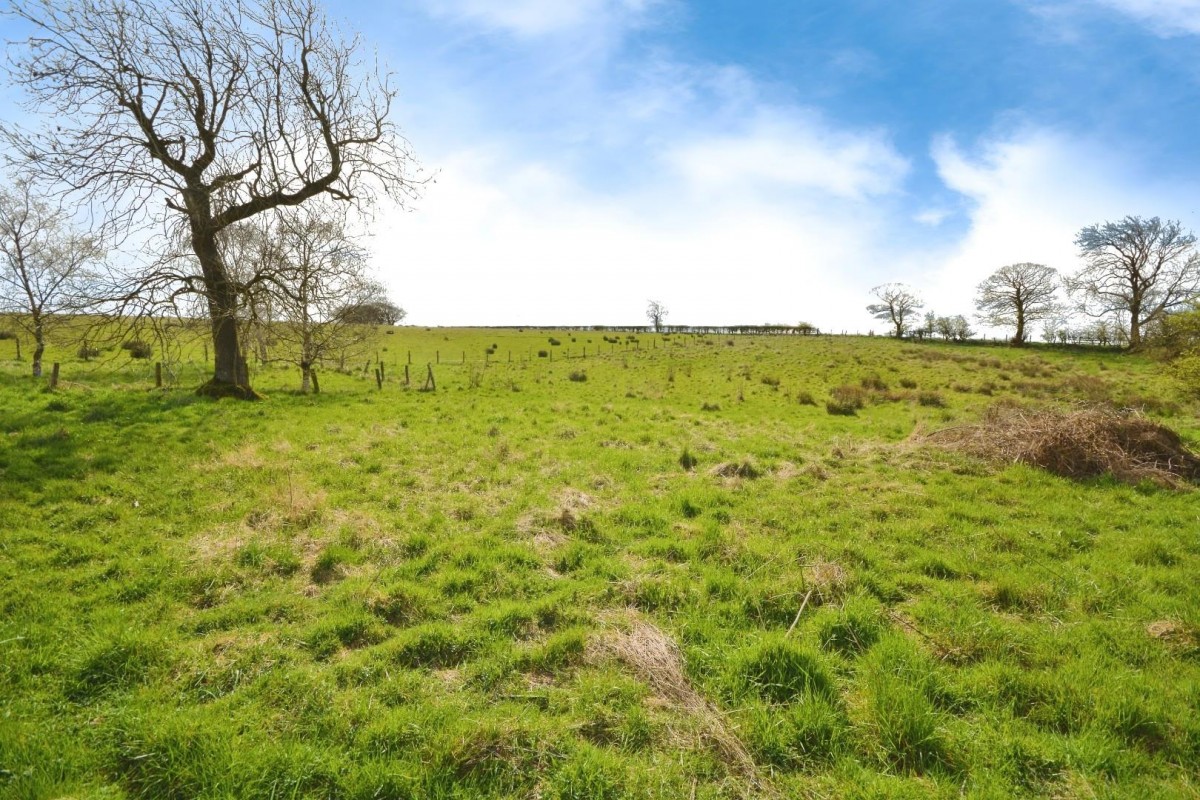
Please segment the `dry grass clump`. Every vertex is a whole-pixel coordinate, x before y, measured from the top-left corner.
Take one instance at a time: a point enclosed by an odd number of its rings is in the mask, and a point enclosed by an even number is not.
[[[1147,480],[1163,486],[1177,487],[1184,481],[1200,481],[1200,458],[1188,450],[1176,433],[1131,411],[1099,407],[1086,407],[1065,411],[998,404],[989,409],[979,424],[949,428],[926,435],[926,440],[996,461],[1034,465],[1061,476],[1080,479],[1108,474],[1123,482],[1134,483]]]
[[[710,470],[710,474],[716,477],[731,478],[739,478],[751,480],[761,477],[763,471],[752,461],[748,459],[739,462],[724,462],[716,465]]]
[[[762,780],[755,762],[743,743],[726,725],[723,714],[692,686],[684,671],[682,653],[671,638],[652,624],[635,619],[627,631],[615,631],[597,643],[602,654],[610,655],[629,668],[661,697],[702,725],[709,744],[733,772],[746,779],[763,794],[770,794],[770,788]]]

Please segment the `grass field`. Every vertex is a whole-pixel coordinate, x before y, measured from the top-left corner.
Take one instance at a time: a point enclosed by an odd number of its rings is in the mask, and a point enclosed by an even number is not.
[[[153,390],[153,364],[114,350],[85,365],[64,348],[47,355],[64,366],[57,393],[26,377],[27,363],[0,361],[0,796],[18,798],[534,798],[935,797],[1188,798],[1200,796],[1200,506],[1195,490],[1057,477],[1029,466],[993,464],[923,443],[918,433],[973,422],[994,401],[1138,405],[1200,447],[1198,410],[1149,359],[1112,353],[904,343],[879,338],[639,336],[635,344],[622,333],[399,328],[378,337],[384,389],[357,364],[350,374],[321,371],[321,396],[298,396],[295,370],[260,369],[253,377],[266,402],[207,401],[190,393],[206,372],[193,348],[179,367],[177,389]],[[437,360],[437,392],[421,392],[427,363]],[[410,351],[413,386],[402,385]]]

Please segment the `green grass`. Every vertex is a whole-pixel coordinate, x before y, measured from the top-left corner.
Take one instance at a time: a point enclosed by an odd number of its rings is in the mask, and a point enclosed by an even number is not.
[[[993,465],[913,443],[911,433],[973,421],[996,400],[1061,404],[1102,400],[1143,407],[1198,447],[1197,409],[1151,361],[1113,353],[902,343],[881,339],[693,337],[582,331],[400,329],[377,338],[387,378],[382,392],[363,368],[321,370],[321,396],[298,396],[295,371],[260,367],[252,376],[267,402],[204,401],[190,392],[205,376],[200,342],[187,345],[172,368],[174,388],[153,390],[153,365],[114,346],[86,364],[65,341],[47,356],[62,363],[62,387],[52,395],[25,374],[29,364],[0,360],[0,797],[674,798],[779,797],[1195,797],[1200,778],[1200,513],[1195,493],[1099,479],[1079,484],[1022,466]],[[632,619],[656,626],[678,643],[688,679],[754,761],[758,783],[714,745],[707,723],[611,655],[602,643]],[[438,391],[418,391],[432,362]],[[853,414],[828,413],[825,404],[849,401]]]

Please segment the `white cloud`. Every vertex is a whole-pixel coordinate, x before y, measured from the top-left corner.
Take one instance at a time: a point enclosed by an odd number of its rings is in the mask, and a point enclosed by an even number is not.
[[[617,24],[631,25],[642,17],[657,0],[423,0],[423,4],[429,13],[435,16],[501,30],[523,37],[538,37],[586,28],[597,28]]]
[[[1092,0],[1098,4],[1126,15],[1146,25],[1160,35],[1167,36],[1193,34],[1200,34],[1200,0]]]
[[[909,163],[897,153],[883,134],[878,132],[835,129],[809,114],[794,112],[790,115],[763,113],[740,133],[702,137],[675,148],[667,157],[672,166],[694,186],[707,191],[761,190],[765,187],[812,189],[851,199],[894,192],[909,170]]]
[[[794,206],[779,206],[751,197],[714,197],[691,194],[671,180],[618,196],[597,196],[542,165],[509,165],[507,152],[465,152],[449,162],[418,213],[399,215],[377,226],[376,260],[415,324],[642,323],[646,297],[662,298],[677,323],[808,321],[830,328],[847,324],[841,309],[861,304],[853,267],[869,260],[865,243],[877,239],[861,208],[857,215],[827,204],[828,211],[799,213]]]
[[[1079,40],[1083,35],[1075,24],[1081,14],[1100,9],[1122,15],[1139,23],[1160,37],[1170,37],[1200,34],[1200,0],[1016,0],[1028,7],[1056,28],[1058,33],[1069,40]]]

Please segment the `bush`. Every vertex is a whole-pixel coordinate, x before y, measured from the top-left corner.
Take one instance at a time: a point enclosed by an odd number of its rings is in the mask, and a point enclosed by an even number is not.
[[[14,332],[7,330],[0,330],[0,341],[5,340],[13,340],[17,338],[17,336]]]
[[[100,355],[100,351],[98,348],[92,347],[85,342],[81,345],[77,351],[77,356],[80,360],[87,361]]]
[[[888,386],[876,372],[872,374],[862,378],[860,382],[861,386],[864,390],[877,391],[887,391]]]
[[[139,339],[134,339],[122,343],[121,348],[127,351],[132,359],[148,359],[152,357],[153,353],[153,349],[150,344]]]
[[[807,391],[801,391],[797,393],[796,398],[797,402],[802,405],[807,405],[814,406],[818,404],[811,393]]]
[[[778,388],[781,382],[778,377],[770,376],[764,376],[760,379],[762,384],[773,388]]]
[[[540,358],[546,358],[549,356],[549,352],[546,350],[539,350],[536,355]]]
[[[831,390],[831,399],[825,404],[828,414],[837,415],[852,416],[864,406],[865,393],[862,388],[850,385],[842,385]]]
[[[578,370],[576,371],[572,371],[568,376],[569,380],[573,382],[587,382],[587,376],[586,371]]]
[[[551,346],[561,346],[561,341],[553,337],[549,337],[548,341]]]
[[[904,378],[899,381],[900,387],[907,389],[916,389],[918,385],[916,381],[909,378]]]
[[[918,404],[922,406],[931,407],[942,408],[946,406],[946,402],[940,393],[933,391],[925,391],[918,394]]]

